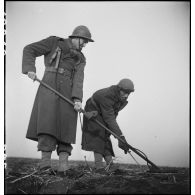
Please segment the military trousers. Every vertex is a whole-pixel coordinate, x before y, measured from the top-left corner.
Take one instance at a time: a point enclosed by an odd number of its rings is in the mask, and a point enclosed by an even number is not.
[[[50,135],[44,134],[42,134],[38,136],[38,146],[37,144],[38,151],[51,152],[56,150],[58,155],[59,155],[60,152],[65,152],[69,153],[70,156],[71,154],[72,148],[73,148],[70,143],[64,143],[60,142],[54,137]],[[56,148],[57,146],[57,150]]]

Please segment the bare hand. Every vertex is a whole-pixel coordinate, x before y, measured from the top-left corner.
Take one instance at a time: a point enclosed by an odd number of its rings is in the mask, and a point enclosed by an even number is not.
[[[31,71],[28,72],[28,77],[32,79],[34,81],[36,78],[36,73]]]
[[[98,114],[98,111],[88,111],[90,112],[85,112],[84,115],[89,121],[91,118],[95,118]]]
[[[74,105],[74,108],[77,112],[81,111],[82,107],[82,103],[80,101],[76,101]]]

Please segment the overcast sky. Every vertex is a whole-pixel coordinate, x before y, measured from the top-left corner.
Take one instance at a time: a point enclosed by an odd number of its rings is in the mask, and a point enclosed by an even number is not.
[[[6,2],[7,24],[7,31],[6,40],[7,44],[6,61],[6,145],[7,156],[40,158],[40,152],[37,152],[37,142],[32,141],[25,138],[31,112],[38,86],[37,82],[33,82],[27,76],[22,74],[22,54],[24,46],[52,35],[67,38],[77,25],[86,25],[90,30],[95,43],[90,43],[83,49],[87,62],[85,70],[83,108],[87,99],[97,90],[118,83],[121,78],[129,78],[135,83],[135,92],[129,96],[129,103],[119,114],[117,121],[129,144],[143,151],[151,161],[160,166],[189,166],[189,105],[189,93],[190,55],[189,51],[190,45],[190,9],[189,2],[165,2],[161,1],[141,2],[47,2],[24,2]],[[78,119],[77,137],[76,144],[73,145],[71,160],[84,160],[85,154],[89,161],[93,160],[93,153],[81,150],[81,127]],[[115,162],[136,163],[130,155],[125,155],[122,150],[117,147],[117,140],[112,136],[113,147],[117,158]],[[43,56],[36,59],[37,77],[42,78],[44,71]],[[140,157],[132,153],[139,163],[146,164]],[[51,158],[57,158],[55,151]]]

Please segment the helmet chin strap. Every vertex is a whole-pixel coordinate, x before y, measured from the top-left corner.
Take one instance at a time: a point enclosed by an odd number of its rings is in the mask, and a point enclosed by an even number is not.
[[[80,39],[79,37],[79,51],[83,50],[82,49]]]

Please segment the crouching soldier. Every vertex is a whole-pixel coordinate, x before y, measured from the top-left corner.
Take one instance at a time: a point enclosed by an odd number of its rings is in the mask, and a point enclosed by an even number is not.
[[[44,56],[45,70],[42,81],[43,81],[66,97],[75,102],[74,107],[43,86],[39,86],[32,111],[26,137],[27,138],[38,142],[38,151],[41,151],[41,161],[39,165],[40,171],[51,167],[51,152],[56,150],[59,157],[59,161],[58,172],[63,173],[68,169],[68,158],[71,154],[72,148],[71,144],[75,144],[77,121],[77,113],[82,107],[83,90],[84,70],[86,63],[85,57],[81,51],[84,46],[89,42],[93,42],[89,29],[85,26],[77,26],[73,31],[69,38],[63,38],[52,36],[37,42],[25,46],[23,52],[22,73],[28,75],[28,77],[34,80],[36,77],[36,70],[35,63],[36,57]]]
[[[134,91],[134,86],[133,82],[129,79],[122,79],[117,85],[113,85],[107,88],[101,89],[95,92],[92,97],[87,100],[85,107],[85,111],[90,113],[90,111],[97,111],[98,115],[97,114],[96,119],[108,128],[113,132],[119,137],[123,139],[125,143],[126,142],[125,138],[116,120],[119,111],[123,109],[128,103],[127,99],[130,93]],[[110,133],[102,127],[97,124],[94,120],[90,120],[90,116],[84,115],[83,121],[82,144],[82,149],[88,151],[93,151],[94,154],[95,168],[99,169],[103,168],[103,157],[107,165],[113,165],[112,159],[115,155],[114,154],[110,137]],[[126,154],[129,149],[127,145],[118,139],[118,145]]]

